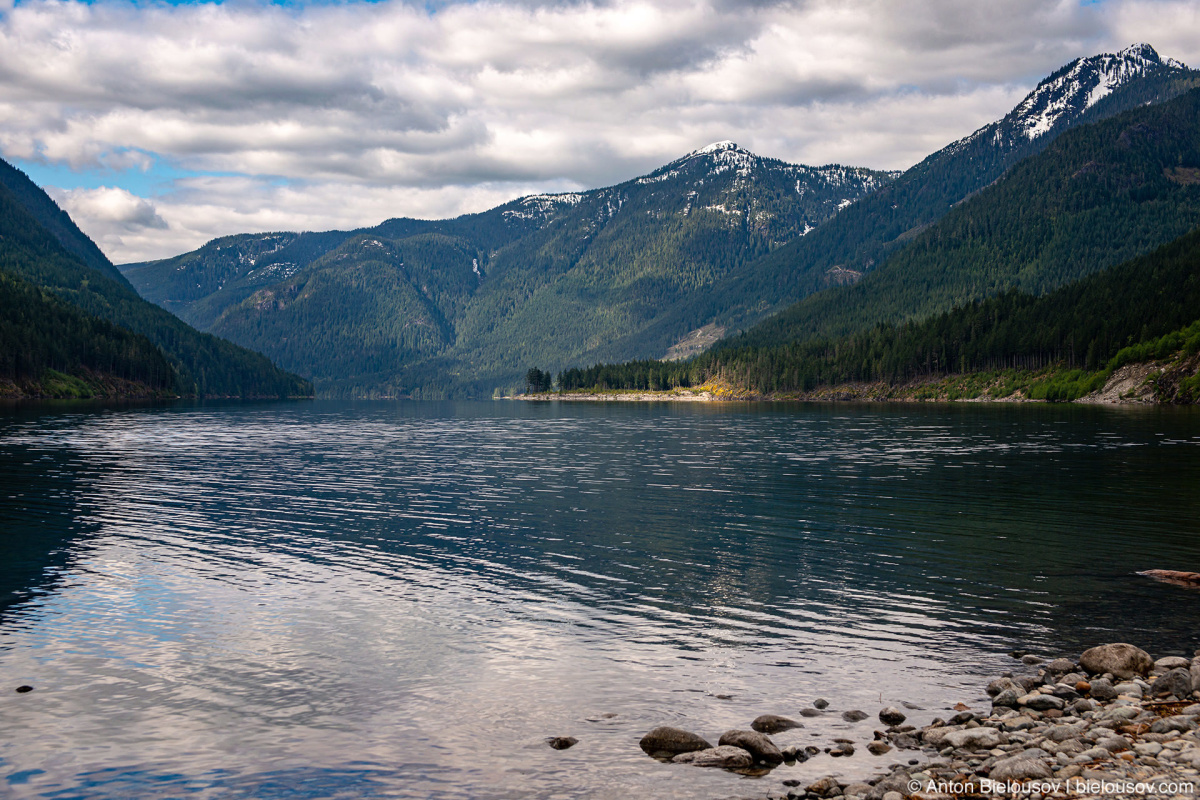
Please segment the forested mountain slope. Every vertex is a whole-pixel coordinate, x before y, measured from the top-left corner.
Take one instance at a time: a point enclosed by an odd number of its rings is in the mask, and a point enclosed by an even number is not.
[[[1200,348],[1200,280],[1200,232],[1200,227],[1148,254],[1061,287],[1040,297],[1014,290],[916,322],[884,324],[845,337],[809,339],[792,343],[712,350],[687,363],[638,362],[563,371],[558,380],[563,389],[663,389],[679,386],[696,386],[715,381],[764,395],[803,392],[822,386],[879,381],[895,384],[935,375],[1018,369],[1035,371],[1056,363],[1100,374],[1069,376],[1086,391],[1102,385],[1105,374],[1128,360],[1168,357],[1182,348],[1193,357]],[[1200,401],[1200,385],[1193,379],[1181,402]],[[1078,390],[1060,399],[1070,399],[1085,392]]]
[[[721,343],[721,347],[761,346],[819,336],[838,336],[882,322],[916,319],[1015,287],[1035,295],[1127,259],[1177,237],[1200,223],[1200,88],[1162,104],[1144,107],[1068,132],[1043,152],[1014,167],[1002,180],[964,202],[855,285],[833,288],[813,295],[739,336]]]
[[[128,355],[123,366],[113,361],[110,372],[133,371],[155,387],[163,384],[160,360],[170,365],[169,387],[176,394],[230,396],[282,396],[310,394],[308,383],[275,367],[265,357],[208,334],[200,333],[162,309],[142,299],[101,254],[106,270],[90,267],[76,251],[90,252],[83,242],[76,241],[74,223],[62,212],[52,213],[58,207],[23,174],[4,163],[6,179],[0,182],[0,274],[19,280],[6,283],[7,298],[17,304],[22,296],[29,300],[27,313],[9,317],[5,341],[39,343],[34,351],[51,353],[43,362],[50,368],[69,357],[85,367],[122,351]],[[88,355],[85,345],[88,330],[110,343],[95,342],[96,352]],[[40,223],[41,218],[50,218],[59,231],[59,236]],[[160,356],[151,358],[144,348],[149,341]],[[60,235],[74,241],[70,250],[62,244]],[[13,370],[27,370],[18,364]]]
[[[995,181],[1012,166],[1046,148],[1064,131],[1132,109],[1167,100],[1200,85],[1200,74],[1171,59],[1164,59],[1148,44],[1138,44],[1114,54],[1103,54],[1075,60],[1045,79],[1007,115],[924,159],[878,192],[860,200],[808,236],[778,249],[750,265],[736,278],[715,287],[709,296],[681,306],[661,321],[663,325],[695,324],[716,319],[731,327],[743,326],[825,288],[856,282],[966,198]]]
[[[363,231],[226,237],[175,259],[124,267],[126,275],[146,296],[199,325],[277,358],[284,366],[311,374],[332,392],[483,392],[513,383],[531,360],[557,365],[588,356],[644,328],[682,299],[702,292],[749,261],[810,230],[853,201],[890,180],[889,174],[839,166],[805,167],[756,156],[728,141],[694,152],[650,174],[613,187],[577,193],[524,197],[483,213],[442,221],[393,220]],[[676,327],[655,342],[638,342],[629,352],[663,351],[689,330]]]

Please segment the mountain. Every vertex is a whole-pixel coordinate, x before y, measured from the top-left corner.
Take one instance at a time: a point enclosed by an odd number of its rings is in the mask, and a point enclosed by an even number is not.
[[[100,252],[59,208],[21,172],[0,160],[0,277],[4,278],[0,299],[8,309],[3,334],[5,346],[23,349],[9,352],[5,376],[17,380],[39,380],[38,372],[50,369],[78,377],[90,375],[137,382],[146,390],[205,396],[285,396],[311,394],[308,383],[275,367],[266,358],[211,335],[198,332],[164,310],[142,299]]]
[[[652,346],[660,353],[690,330],[674,328],[665,342],[641,343],[635,335],[680,301],[702,293],[744,264],[797,237],[803,237],[847,205],[891,180],[892,174],[839,166],[807,167],[760,157],[729,142],[719,142],[687,155],[643,177],[611,187],[583,192],[523,197],[485,212],[442,221],[397,219],[357,232],[281,233],[224,237],[176,258],[122,267],[126,276],[149,299],[204,328],[270,355],[285,366],[311,376],[329,393],[490,393],[494,387],[511,386],[533,362],[555,367],[610,351],[614,341],[632,338],[629,354]]]
[[[1142,107],[1068,132],[1042,152],[1016,165],[1000,180],[954,208],[853,286],[835,287],[813,295],[721,345],[725,347],[765,346],[788,341],[841,336],[879,323],[921,318],[1014,287],[1035,295],[1150,250],[1185,233],[1200,221],[1200,89],[1194,89],[1165,103]]]
[[[1008,396],[1021,383],[1038,399],[1074,399],[1102,387],[1115,370],[1129,362],[1177,359],[1160,373],[1159,395],[1172,402],[1200,402],[1200,377],[1196,377],[1200,351],[1200,227],[1148,254],[1068,284],[1040,297],[1014,290],[916,322],[882,324],[846,337],[714,350],[684,364],[644,362],[568,370],[558,377],[563,389],[660,389],[716,382],[761,394],[792,394],[840,384],[884,382],[893,385],[953,373],[988,373],[965,384],[998,397]],[[1031,376],[1057,363],[1060,369]]]
[[[816,292],[857,283],[954,208],[992,184],[1015,165],[1043,151],[1067,130],[1177,96],[1200,83],[1200,74],[1158,54],[1148,44],[1077,60],[1048,77],[1005,117],[933,154],[900,176],[837,166],[812,168],[761,158],[726,141],[700,149],[642,178],[601,190],[522,198],[483,213],[442,221],[390,220],[375,228],[346,232],[228,236],[180,257],[122,268],[143,295],[199,326],[269,354],[285,366],[315,378],[324,393],[478,394],[518,384],[526,370],[633,358],[683,356],[702,350],[730,329],[751,325]],[[1163,240],[1142,237],[1140,247]]]
[[[1136,108],[1167,100],[1200,85],[1200,73],[1172,59],[1163,59],[1149,44],[1137,44],[1116,53],[1076,59],[1042,81],[1008,114],[925,158],[879,191],[856,202],[808,236],[776,250],[748,266],[735,277],[715,286],[709,295],[679,306],[661,320],[662,327],[696,326],[714,320],[729,328],[743,327],[825,288],[856,282],[965,199],[989,185],[1020,161],[1045,149],[1065,131]]]

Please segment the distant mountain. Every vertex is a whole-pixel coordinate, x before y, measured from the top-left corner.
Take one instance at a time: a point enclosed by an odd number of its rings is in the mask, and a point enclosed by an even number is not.
[[[835,287],[809,297],[718,347],[770,346],[783,342],[840,336],[884,322],[918,319],[1013,288],[1037,295],[1155,248],[1184,234],[1200,221],[1200,88],[1161,104],[1139,108],[1068,132],[1042,152],[1018,164],[998,182],[960,204],[853,286]]]
[[[842,208],[890,181],[892,174],[839,166],[807,167],[760,157],[726,141],[688,154],[650,174],[616,186],[584,192],[524,197],[485,212],[444,221],[390,220],[374,228],[351,232],[225,236],[178,258],[123,267],[126,276],[148,298],[197,325],[269,354],[283,365],[314,377],[327,392],[484,392],[511,385],[533,363],[556,367],[607,350],[615,340],[634,338],[631,351],[650,346],[664,352],[669,344],[636,343],[636,334],[682,300],[702,293],[749,261],[811,231]],[[672,332],[675,340],[689,333],[682,327]]]
[[[744,327],[821,289],[855,282],[963,200],[996,180],[1016,163],[1044,149],[1066,130],[1141,106],[1161,102],[1200,85],[1200,74],[1171,59],[1162,59],[1150,45],[1140,43],[1115,54],[1104,54],[1075,60],[1044,80],[1007,115],[924,159],[887,186],[851,206],[805,238],[778,249],[746,267],[738,276],[714,287],[711,293],[675,308],[659,322],[663,330],[650,329],[643,336],[663,338],[668,330],[717,322],[728,328]]]
[[[287,367],[311,376],[329,393],[482,393],[516,384],[531,365],[555,371],[567,365],[692,353],[730,329],[750,325],[814,293],[859,281],[950,211],[1069,129],[1176,96],[1200,84],[1200,74],[1158,54],[1147,44],[1074,61],[1044,80],[1008,115],[934,154],[900,176],[853,168],[796,166],[756,156],[726,141],[710,145],[632,182],[586,192],[523,198],[482,213],[444,221],[392,220],[362,231],[226,237],[180,257],[122,268],[142,294],[197,325],[269,354]]]
[[[96,247],[55,204],[21,172],[0,160],[0,303],[6,310],[0,333],[6,356],[0,359],[0,376],[12,381],[38,384],[47,369],[97,385],[123,380],[139,384],[138,390],[204,396],[286,396],[312,393],[308,383],[275,367],[266,358],[211,335],[198,332],[165,311],[141,298]]]

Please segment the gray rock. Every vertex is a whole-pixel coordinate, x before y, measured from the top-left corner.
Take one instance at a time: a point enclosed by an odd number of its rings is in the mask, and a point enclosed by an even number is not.
[[[553,737],[546,739],[549,746],[557,750],[563,750],[568,749],[578,743],[577,738],[566,736],[568,737]]]
[[[1163,751],[1163,747],[1160,743],[1154,742],[1143,742],[1134,746],[1134,751],[1140,756],[1157,756]]]
[[[1196,716],[1200,715],[1200,704],[1193,704],[1183,708],[1180,714],[1190,716]]]
[[[1006,689],[1013,689],[1018,691],[1024,695],[1024,688],[1011,679],[1006,677],[1002,677],[994,680],[989,683],[986,690],[989,697],[994,697]]]
[[[896,791],[890,791],[883,794],[882,800],[903,800],[903,796],[900,792]]]
[[[813,702],[813,706],[818,709],[824,710],[829,705],[828,701],[822,698],[818,698]]]
[[[1155,664],[1150,655],[1143,650],[1127,643],[1114,643],[1094,647],[1084,652],[1080,657],[1080,665],[1091,674],[1099,674],[1110,673],[1121,679],[1128,679],[1138,675],[1146,675]]]
[[[1092,699],[1097,700],[1102,702],[1115,699],[1117,695],[1114,686],[1107,680],[1102,678],[1098,678],[1090,682],[1091,688],[1089,693]]]
[[[1021,696],[1023,696],[1023,692],[1013,688],[1007,688],[992,698],[993,707],[1016,707]]]
[[[1044,711],[1052,709],[1061,710],[1065,705],[1064,700],[1053,695],[1038,693],[1031,693],[1018,699],[1018,705],[1026,707],[1038,711]]]
[[[1190,669],[1190,673],[1192,677],[1192,685],[1193,691],[1200,691],[1200,664],[1193,664]]]
[[[1031,666],[1043,663],[1045,661],[1041,657],[1031,654],[1026,654],[1020,658],[1022,663]]]
[[[1192,677],[1189,669],[1178,668],[1171,670],[1154,681],[1150,690],[1150,694],[1155,697],[1170,694],[1181,700],[1189,698],[1192,691]]]
[[[1074,759],[1076,762],[1085,763],[1091,761],[1104,760],[1111,757],[1111,752],[1105,748],[1097,746],[1084,751]]]
[[[1045,734],[1046,738],[1055,742],[1064,742],[1072,739],[1076,739],[1084,733],[1086,729],[1085,725],[1080,723],[1069,725],[1060,725],[1054,726],[1048,729]]]
[[[869,715],[861,710],[851,710],[842,713],[842,718],[849,722],[858,722],[867,719]]]
[[[781,732],[792,729],[803,727],[802,723],[793,720],[785,717],[769,714],[764,714],[756,718],[751,724],[751,728],[755,731],[767,734],[772,734]]]
[[[855,748],[852,743],[842,742],[831,749],[830,755],[833,757],[849,756],[854,754]]]
[[[1005,737],[995,728],[982,727],[952,731],[944,736],[942,741],[950,746],[969,750],[990,749],[997,747],[1006,741]]]
[[[741,748],[732,746],[717,746],[719,747],[685,753],[672,759],[673,763],[688,763],[698,767],[733,769],[744,769],[752,767],[754,763],[754,758],[751,753]]]
[[[693,733],[669,726],[663,726],[654,729],[644,736],[639,742],[641,749],[649,755],[660,758],[672,758],[678,754],[713,748],[711,744],[701,737]]]
[[[952,733],[962,730],[961,728],[944,726],[930,726],[921,730],[920,737],[925,744],[934,747],[941,747],[946,738]]]
[[[1192,663],[1191,659],[1174,656],[1168,656],[1155,660],[1154,664],[1154,668],[1165,671],[1180,668],[1189,669]]]
[[[869,793],[872,788],[870,784],[859,782],[848,784],[843,790],[843,795],[848,798],[857,797],[864,797]]]
[[[803,747],[799,746],[789,746],[781,749],[781,754],[783,755],[785,762],[798,762],[802,763],[808,760],[809,756]]]
[[[815,708],[806,708],[800,711],[800,715],[807,718],[810,717],[817,717],[822,716],[823,712]]]
[[[1118,696],[1123,695],[1140,699],[1143,695],[1143,689],[1136,683],[1127,681],[1117,684],[1113,687]]]
[[[773,742],[765,735],[756,731],[731,730],[726,732],[721,736],[718,745],[739,747],[749,752],[756,761],[772,765],[777,765],[783,762],[783,755]]]
[[[1050,672],[1057,674],[1064,674],[1072,672],[1076,667],[1075,662],[1065,658],[1059,658],[1051,661],[1046,665],[1046,669]]]
[[[1123,752],[1130,749],[1130,742],[1122,736],[1111,736],[1102,739],[1097,742],[1098,746],[1111,753]]]
[[[879,717],[880,721],[887,725],[897,726],[903,723],[907,718],[905,714],[895,707],[886,707],[879,712]]]
[[[1050,767],[1036,757],[1030,757],[1023,753],[1018,755],[998,760],[992,765],[989,777],[994,781],[1022,781],[1052,778],[1052,773]]]
[[[873,741],[868,744],[866,748],[871,755],[880,756],[893,750],[892,746],[882,741]]]
[[[1186,732],[1194,730],[1198,727],[1197,716],[1177,715],[1160,719],[1151,724],[1150,729],[1150,733],[1166,733],[1171,731]]]

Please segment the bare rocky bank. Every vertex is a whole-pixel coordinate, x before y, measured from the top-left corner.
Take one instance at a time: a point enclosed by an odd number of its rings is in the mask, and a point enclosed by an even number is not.
[[[646,754],[684,769],[708,766],[784,780],[768,797],[778,800],[948,800],[965,797],[998,797],[1058,800],[1068,798],[1191,798],[1200,796],[1200,651],[1194,658],[1171,656],[1156,659],[1129,643],[1096,646],[1076,658],[1045,659],[1017,652],[1023,666],[992,681],[986,688],[992,707],[975,709],[960,704],[948,719],[936,718],[922,728],[909,724],[903,710],[891,707],[878,711],[879,726],[867,742],[840,737],[823,748],[777,747],[770,736],[804,724],[784,716],[764,715],[754,720],[747,730],[728,730],[715,745],[689,731],[664,726],[649,732],[640,742]],[[863,781],[844,781],[834,774],[806,782],[787,777],[788,768],[822,752],[833,756],[853,754],[858,746],[892,764]],[[809,717],[824,713],[825,701],[820,700],[797,716]],[[867,718],[865,711],[842,712],[846,720]]]

